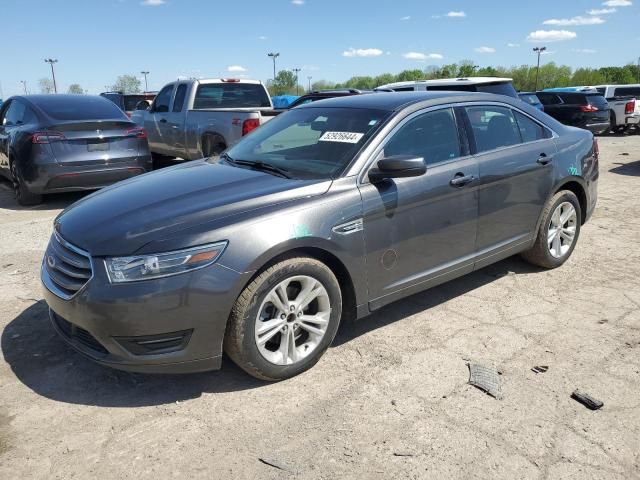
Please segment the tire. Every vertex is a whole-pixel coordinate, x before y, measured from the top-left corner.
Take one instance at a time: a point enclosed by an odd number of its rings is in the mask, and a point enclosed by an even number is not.
[[[269,381],[282,380],[300,374],[315,365],[334,339],[340,322],[342,311],[342,295],[338,281],[332,271],[320,261],[307,257],[296,257],[279,262],[261,272],[241,293],[232,310],[225,334],[224,351],[239,367],[256,378]],[[269,300],[280,286],[285,287],[289,302],[280,302],[281,307],[286,308],[288,304],[296,307],[285,312]],[[298,310],[299,292],[310,291],[308,298],[319,292],[307,305]],[[292,340],[295,349],[289,349],[290,343],[283,340]],[[263,330],[260,343],[258,327]],[[313,323],[316,318],[323,323]],[[322,336],[316,333],[324,329]]]
[[[617,132],[617,122],[615,112],[611,111],[610,114],[610,132],[613,134]]]
[[[219,135],[215,134],[204,134],[202,141],[202,149],[204,157],[216,157],[220,155],[227,147],[225,142],[223,138]]]
[[[15,196],[18,203],[22,206],[32,206],[42,203],[42,195],[32,193],[25,184],[15,162],[11,162],[10,166],[11,178]]]
[[[580,233],[582,213],[579,201],[575,194],[568,190],[562,190],[555,194],[546,204],[542,213],[542,218],[533,247],[521,255],[525,260],[534,265],[549,269],[557,268],[567,261],[571,255],[578,241]],[[562,223],[562,230],[555,228],[556,235],[552,236],[553,225],[558,223],[562,216],[554,217],[558,212],[567,216],[572,210],[566,205],[571,205],[576,216]],[[568,245],[568,239],[573,231],[572,241]],[[553,241],[548,241],[551,236]]]

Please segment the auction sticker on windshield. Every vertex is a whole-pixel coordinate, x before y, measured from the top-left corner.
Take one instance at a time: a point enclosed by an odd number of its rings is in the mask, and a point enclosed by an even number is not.
[[[320,141],[340,142],[347,143],[357,143],[364,135],[363,133],[351,132],[333,132],[327,131],[317,140]]]

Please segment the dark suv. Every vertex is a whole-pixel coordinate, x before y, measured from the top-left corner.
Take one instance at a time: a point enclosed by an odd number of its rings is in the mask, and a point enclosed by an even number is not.
[[[536,93],[537,97],[543,105],[545,113],[553,117],[564,124],[589,130],[595,134],[601,134],[609,130],[610,126],[610,108],[608,103],[602,95],[596,92],[555,92],[541,91]]]

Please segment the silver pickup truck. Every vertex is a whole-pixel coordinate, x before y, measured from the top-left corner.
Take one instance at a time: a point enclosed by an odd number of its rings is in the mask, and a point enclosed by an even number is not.
[[[239,139],[276,115],[269,95],[265,87],[261,82],[253,80],[225,79],[209,79],[207,80],[180,80],[164,86],[148,109],[134,111],[131,117],[134,122],[147,130],[150,151],[157,155],[176,157],[188,160],[217,155],[236,143]]]

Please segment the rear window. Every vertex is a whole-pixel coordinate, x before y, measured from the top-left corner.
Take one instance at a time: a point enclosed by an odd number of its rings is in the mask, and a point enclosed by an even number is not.
[[[587,98],[590,105],[593,105],[597,107],[603,108],[608,106],[608,103],[606,99],[601,95],[588,95]]]
[[[619,87],[615,88],[614,95],[614,96],[618,97],[625,96],[629,96],[640,97],[640,87],[636,86],[632,87]]]
[[[587,105],[588,103],[587,99],[587,95],[583,94],[569,93],[561,93],[557,95],[562,99],[564,104],[573,105]]]
[[[269,98],[265,89],[261,84],[235,83],[217,83],[201,85],[197,88],[193,109],[234,108],[268,108],[271,106]]]
[[[80,95],[49,95],[34,99],[30,99],[35,103],[50,117],[56,120],[87,120],[110,119],[117,119],[126,118],[123,112],[113,103],[105,98]]]

